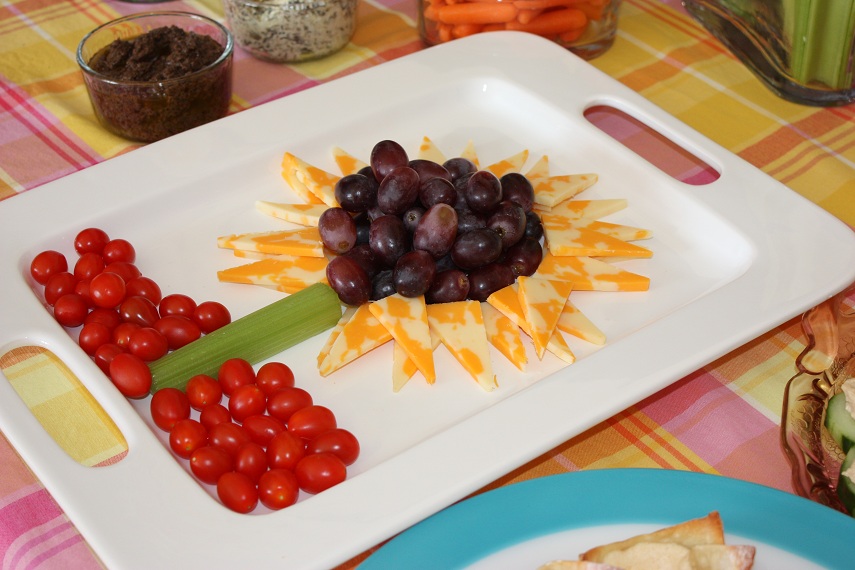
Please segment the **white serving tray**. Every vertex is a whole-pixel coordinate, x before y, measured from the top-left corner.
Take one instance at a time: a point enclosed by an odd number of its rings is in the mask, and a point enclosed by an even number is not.
[[[324,568],[343,562],[839,291],[855,279],[855,236],[844,224],[558,46],[534,36],[508,32],[481,35],[435,47],[241,113],[110,160],[0,203],[0,266],[7,273],[0,286],[0,350],[30,344],[46,346],[64,360],[120,427],[129,444],[129,454],[116,465],[88,469],[71,460],[46,434],[7,382],[0,382],[0,428],[109,568]],[[316,374],[315,357],[327,335],[320,335],[275,357],[294,368],[298,385],[306,388],[361,440],[362,454],[345,483],[279,512],[239,516],[218,504],[169,452],[147,415],[148,402],[126,401],[42,306],[27,270],[34,254],[49,247],[72,254],[69,243],[82,227],[97,226],[136,245],[139,267],[165,290],[224,302],[237,318],[282,296],[259,287],[218,283],[215,271],[241,262],[215,245],[219,235],[287,226],[254,211],[255,200],[297,201],[280,177],[280,159],[285,150],[336,173],[330,150],[335,144],[365,159],[377,140],[395,139],[413,154],[426,134],[450,157],[472,140],[484,165],[528,148],[533,159],[547,153],[554,173],[597,172],[601,179],[584,198],[628,198],[629,207],[608,220],[653,230],[653,259],[620,262],[622,267],[651,277],[651,290],[640,293],[573,293],[574,301],[610,338],[598,351],[567,337],[579,360],[565,369],[552,355],[537,363],[530,346],[530,369],[522,375],[495,353],[500,389],[485,394],[445,352],[437,352],[438,381],[429,387],[418,376],[396,395],[391,389],[391,348],[384,346],[324,380]],[[722,177],[707,186],[688,186],[670,178],[590,124],[582,115],[586,107],[607,104],[635,116],[715,167]]]

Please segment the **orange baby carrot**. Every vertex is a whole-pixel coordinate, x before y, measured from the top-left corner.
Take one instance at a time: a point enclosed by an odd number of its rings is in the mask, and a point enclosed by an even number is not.
[[[452,27],[452,35],[456,38],[460,38],[468,36],[482,32],[484,26],[480,24],[458,24],[453,26]]]
[[[586,28],[582,27],[584,28],[580,28],[569,30],[559,35],[558,38],[561,42],[565,43],[571,43],[577,41],[583,34]]]
[[[516,18],[519,9],[510,3],[461,3],[463,4],[448,5],[438,8],[437,13],[438,21],[448,24],[484,24],[510,22]]]
[[[530,22],[539,15],[543,12],[543,10],[531,9],[520,9],[519,13],[516,20],[522,24],[526,24]]]
[[[507,23],[507,29],[512,30],[523,31],[545,36],[558,35],[573,29],[584,28],[587,23],[587,19],[585,15],[582,11],[572,8],[568,8],[545,12],[527,24],[523,24],[516,21]]]
[[[440,24],[438,28],[439,38],[440,42],[447,42],[453,40],[452,31],[452,26],[447,24]]]
[[[565,7],[577,4],[579,0],[514,0],[513,4],[521,9],[540,10],[557,7]]]
[[[438,19],[438,10],[437,6],[431,5],[427,5],[424,9],[424,16],[426,20],[437,21]]]

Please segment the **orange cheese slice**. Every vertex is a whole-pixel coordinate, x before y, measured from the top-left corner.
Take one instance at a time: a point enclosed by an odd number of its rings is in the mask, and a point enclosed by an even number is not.
[[[330,346],[328,354],[319,366],[319,371],[322,376],[327,376],[347,364],[392,339],[391,335],[386,328],[369,310],[370,304],[364,304],[357,307],[353,315],[343,326]]]
[[[430,329],[435,334],[484,391],[491,391],[497,387],[497,381],[493,373],[488,342],[480,302],[470,300],[448,303],[432,304],[427,306],[427,312]]]
[[[251,284],[269,287],[288,293],[296,292],[316,283],[325,281],[327,262],[326,258],[287,256],[277,256],[253,262],[249,264],[218,271],[218,279],[222,282]]]
[[[601,345],[605,344],[606,338],[602,331],[597,327],[568,299],[562,311],[557,324],[557,328],[562,331],[594,344]]]
[[[529,324],[525,320],[519,298],[518,285],[515,283],[493,293],[488,297],[487,302],[503,314],[530,337],[532,336]],[[547,350],[570,365],[575,361],[575,356],[569,348],[560,332],[554,331],[547,344]]]
[[[520,172],[524,164],[528,157],[529,152],[528,150],[524,150],[488,166],[485,168],[499,178],[510,172]]]
[[[520,370],[524,371],[527,360],[526,352],[519,333],[520,328],[503,314],[488,303],[483,302],[481,306],[485,329],[488,341],[512,363]]]
[[[525,174],[528,179],[537,178],[545,178],[549,176],[549,164],[547,155],[542,155]]]
[[[552,207],[548,207],[535,203],[534,208],[539,211],[545,211],[552,214],[564,216],[565,218],[573,220],[581,218],[598,219],[626,208],[628,204],[627,199],[607,199],[585,200],[573,200],[569,199],[561,202]]]
[[[588,218],[570,219],[565,219],[565,223],[575,228],[582,228],[594,231],[622,241],[633,241],[637,240],[648,239],[652,237],[652,232],[646,229],[607,222]],[[551,218],[555,214],[551,213],[547,215]]]
[[[578,194],[596,183],[598,179],[598,174],[588,173],[542,177],[538,177],[530,179],[534,189],[535,197],[535,203],[552,208],[557,204]]]
[[[474,143],[470,140],[462,151],[459,156],[467,159],[473,162],[476,166],[476,167],[480,168],[480,164],[478,155],[474,146]]]
[[[318,227],[320,215],[329,207],[324,204],[301,204],[279,203],[264,201],[257,201],[255,204],[256,210],[260,212],[278,219],[304,226]]]
[[[442,165],[446,160],[445,156],[430,138],[426,136],[424,136],[418,150],[417,158],[432,161]]]
[[[399,294],[394,294],[383,299],[367,304],[371,312],[403,348],[424,376],[428,383],[433,384],[436,378],[433,356],[432,344],[424,297],[405,297]]]
[[[343,175],[347,175],[356,173],[361,169],[369,165],[367,163],[355,157],[341,148],[336,146],[332,150],[333,158]]]
[[[564,306],[572,289],[572,283],[565,281],[552,281],[540,278],[522,276],[518,277],[518,293],[524,319],[528,324],[538,358],[542,358],[546,350],[547,345],[556,327]]]
[[[568,226],[566,219],[559,216],[543,213],[541,217],[546,243],[549,250],[554,256],[586,256],[607,257],[614,256],[648,258],[654,255],[651,250],[585,227]]]
[[[329,351],[332,346],[344,327],[356,312],[356,307],[346,307],[346,308],[336,325],[334,326],[317,357],[317,364],[319,368],[329,355]]]
[[[238,234],[219,237],[217,241],[219,247],[226,249],[235,249],[265,253],[312,257],[324,257],[324,252],[318,229],[313,227],[299,229],[269,232]]]
[[[402,345],[393,341],[393,357],[392,370],[393,392],[398,392],[412,377],[418,370],[414,362],[410,359]],[[440,342],[439,338],[432,334],[431,339],[432,350],[436,350]]]
[[[539,267],[533,276],[555,280],[563,280],[572,282],[573,290],[602,291],[645,291],[649,289],[650,278],[624,270],[612,264],[586,256],[570,257],[558,257],[546,251]]]
[[[285,153],[282,164],[283,176],[305,201],[309,203],[315,203],[319,201],[331,207],[339,206],[335,197],[335,186],[340,177],[316,167],[289,153]],[[313,195],[315,200],[310,199]]]

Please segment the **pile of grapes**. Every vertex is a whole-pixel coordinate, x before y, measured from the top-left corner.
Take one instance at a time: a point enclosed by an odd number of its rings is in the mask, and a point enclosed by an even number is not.
[[[517,276],[534,274],[542,259],[543,251],[540,242],[543,230],[539,216],[533,211],[534,193],[531,182],[521,173],[509,173],[499,178],[488,170],[479,170],[471,160],[461,157],[452,158],[441,164],[425,159],[410,159],[400,144],[385,139],[373,147],[369,164],[357,173],[344,176],[336,184],[335,195],[340,207],[327,209],[319,219],[319,232],[324,245],[337,255],[328,265],[326,275],[330,284],[345,305],[358,305],[396,293],[409,297],[424,295],[427,303],[455,302],[468,299],[483,301],[492,293],[515,282]]]

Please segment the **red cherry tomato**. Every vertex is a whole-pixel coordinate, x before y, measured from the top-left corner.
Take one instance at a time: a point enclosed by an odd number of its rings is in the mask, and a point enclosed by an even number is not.
[[[46,250],[36,255],[31,262],[30,269],[31,275],[38,284],[45,285],[51,276],[63,272],[67,272],[68,268],[67,260],[64,255],[59,252],[52,250]]]
[[[77,279],[70,273],[66,271],[54,273],[50,276],[45,284],[44,295],[45,300],[50,306],[54,305],[57,299],[63,295],[70,293],[74,293],[77,283]]]
[[[169,348],[167,338],[156,329],[149,327],[141,327],[132,333],[129,339],[128,348],[129,352],[144,361],[149,362],[155,361],[167,354]]]
[[[192,319],[196,306],[195,300],[185,295],[179,294],[171,294],[164,297],[160,302],[159,309],[161,316],[176,315],[187,317]]]
[[[150,410],[153,421],[159,428],[167,432],[171,431],[175,424],[179,421],[190,418],[190,406],[189,401],[185,393],[176,388],[167,387],[158,390],[152,397],[150,403]]]
[[[301,388],[293,387],[280,389],[268,397],[267,408],[268,414],[282,422],[287,423],[294,412],[301,409],[313,405],[313,400],[310,394]]]
[[[263,392],[254,384],[247,384],[235,388],[229,398],[228,407],[231,414],[235,421],[242,423],[247,417],[254,415],[263,414],[266,408],[266,398]]]
[[[124,281],[118,274],[104,271],[100,273],[92,278],[89,285],[89,293],[93,303],[97,307],[109,309],[113,309],[119,306],[124,299],[126,294],[126,286]]]
[[[311,494],[316,494],[342,482],[346,479],[346,466],[340,458],[331,453],[320,453],[307,456],[300,460],[295,469],[295,473],[300,489]]]
[[[213,377],[203,374],[192,376],[187,384],[185,389],[190,402],[191,407],[200,411],[211,405],[221,403],[223,393],[219,383]],[[230,419],[230,415],[224,406],[223,409],[227,411],[226,420]]]
[[[188,318],[177,315],[167,315],[157,320],[154,325],[157,330],[166,337],[170,349],[174,350],[185,346],[201,337],[201,331],[196,323]]]
[[[144,327],[153,327],[156,322],[160,317],[154,304],[149,300],[144,297],[138,296],[132,296],[126,298],[119,307],[119,312],[125,322],[129,322],[137,324]]]
[[[228,453],[231,457],[235,456],[239,447],[243,444],[250,441],[249,434],[240,426],[231,422],[222,422],[211,427],[209,431],[209,441],[211,445],[222,449]]]
[[[217,378],[225,395],[230,396],[238,386],[246,385],[255,383],[255,373],[250,363],[243,359],[237,358],[233,358],[225,361],[219,368]]]
[[[350,432],[341,428],[337,428],[322,433],[316,436],[309,441],[307,445],[307,453],[312,454],[328,452],[338,456],[346,465],[350,465],[354,463],[358,457],[360,452],[360,446],[356,437]]]
[[[206,301],[198,305],[195,310],[193,315],[193,319],[199,326],[203,333],[207,334],[216,330],[230,323],[231,319],[230,313],[224,305],[214,301]]]
[[[112,331],[104,324],[97,322],[84,323],[79,333],[78,344],[88,355],[93,356],[99,347],[112,341]]]
[[[135,250],[131,243],[123,239],[113,239],[104,245],[102,255],[107,263],[118,262],[134,263],[135,259]]]
[[[271,469],[286,469],[293,470],[301,459],[306,455],[304,442],[287,431],[282,431],[273,437],[270,441],[267,448],[267,454],[268,464]]]
[[[272,417],[265,414],[258,414],[249,416],[243,420],[242,425],[249,435],[252,441],[264,447],[268,446],[271,439],[280,432],[285,431],[284,424]]]
[[[133,279],[127,283],[127,296],[141,296],[150,300],[153,304],[158,305],[161,301],[162,293],[158,284],[153,280],[147,277],[142,276]]]
[[[119,346],[113,343],[106,343],[98,347],[94,355],[94,361],[105,375],[109,376],[110,372],[109,368],[111,362],[116,355],[126,351]]]
[[[208,484],[216,484],[218,479],[224,474],[229,472],[233,469],[234,461],[224,450],[210,445],[205,445],[194,450],[190,455],[189,460],[192,473],[201,481]]]
[[[243,514],[248,513],[255,509],[258,503],[258,494],[256,486],[245,474],[237,472],[229,472],[221,476],[217,483],[217,495],[225,506],[234,511]]]
[[[73,272],[74,276],[79,280],[87,280],[102,272],[105,268],[105,263],[102,257],[97,253],[89,252],[80,256],[75,264]]]
[[[73,328],[79,326],[83,323],[88,312],[88,307],[83,297],[75,293],[71,293],[61,296],[56,302],[54,306],[54,317],[60,324],[66,327]]]
[[[110,377],[113,383],[122,394],[129,398],[142,398],[148,395],[152,381],[152,375],[147,365],[140,358],[128,353],[122,353],[114,356],[110,364]]]
[[[261,475],[268,470],[266,451],[262,446],[254,442],[248,442],[241,445],[237,451],[234,460],[234,470],[248,476],[256,485]]]
[[[296,436],[306,440],[310,440],[322,433],[337,428],[337,422],[334,414],[329,408],[319,405],[312,405],[298,410],[292,414],[288,421],[288,431]]]
[[[272,510],[279,510],[290,506],[296,503],[299,496],[299,487],[296,477],[292,471],[284,469],[272,469],[261,475],[258,485],[259,500],[263,505]]]
[[[75,250],[81,255],[92,252],[100,255],[103,250],[105,245],[109,242],[109,235],[101,229],[97,228],[88,228],[79,232],[75,238],[74,243]]]
[[[280,389],[294,386],[294,374],[290,367],[283,363],[279,362],[268,362],[260,367],[256,376],[256,383],[261,390],[268,396]]]
[[[113,329],[113,343],[119,346],[124,350],[127,350],[129,346],[131,335],[136,331],[140,329],[140,325],[134,323],[122,322]]]
[[[112,331],[122,322],[117,310],[111,309],[107,309],[96,307],[91,310],[87,315],[83,324],[98,323],[102,324]]]
[[[214,426],[220,423],[231,422],[231,416],[226,407],[221,404],[212,404],[202,408],[200,415],[199,420],[205,428],[209,430]]]
[[[88,307],[92,307],[93,303],[91,297],[89,287],[91,280],[87,279],[83,279],[78,281],[75,286],[74,292],[80,296],[84,301]]]
[[[188,418],[175,423],[169,436],[169,441],[170,447],[176,455],[187,460],[195,450],[208,444],[208,432],[201,423],[191,418]]]
[[[116,273],[120,275],[126,283],[127,283],[141,276],[141,272],[133,263],[119,261],[110,263],[103,270]]]

